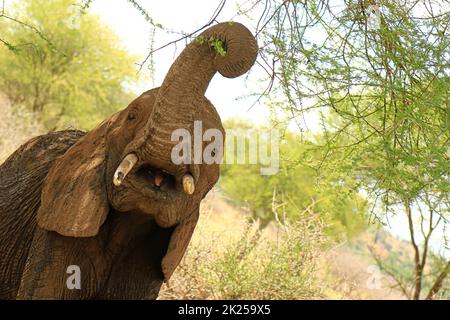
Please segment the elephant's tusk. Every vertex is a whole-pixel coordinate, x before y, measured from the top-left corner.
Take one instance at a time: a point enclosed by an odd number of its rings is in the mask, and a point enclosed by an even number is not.
[[[194,193],[195,189],[195,185],[193,176],[190,174],[185,174],[182,179],[182,181],[183,189],[186,194],[191,195]]]
[[[117,168],[114,174],[113,180],[113,184],[116,186],[120,186],[121,184],[128,174],[132,169],[137,162],[138,160],[137,156],[135,154],[131,153],[132,154],[129,154],[125,157]]]

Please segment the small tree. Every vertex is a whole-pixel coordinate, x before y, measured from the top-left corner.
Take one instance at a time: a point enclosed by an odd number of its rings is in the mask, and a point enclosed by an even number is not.
[[[305,139],[300,142],[300,138],[291,132],[286,131],[280,144],[280,168],[278,173],[273,175],[262,175],[260,171],[262,165],[254,164],[223,164],[219,185],[228,196],[247,207],[253,217],[262,221],[261,226],[265,226],[268,222],[276,220],[280,222],[296,221],[306,218],[313,212],[320,215],[327,225],[326,231],[332,236],[340,239],[356,235],[367,227],[365,214],[367,210],[367,203],[355,188],[356,181],[347,176],[347,178],[325,171],[318,172],[311,166],[321,157],[319,152],[311,152],[312,144]],[[226,128],[237,130],[249,129],[256,130],[252,124],[241,121],[229,120],[224,123]],[[247,138],[246,145],[246,156],[248,160],[250,146]],[[258,130],[265,131],[261,126]]]
[[[431,236],[438,226],[448,227],[449,181],[449,101],[450,71],[448,62],[450,55],[450,14],[448,6],[438,1],[371,1],[351,0],[330,2],[321,0],[311,1],[256,1],[267,8],[257,24],[262,49],[262,63],[270,77],[270,88],[280,88],[275,98],[283,97],[284,101],[278,101],[291,116],[300,119],[310,110],[315,110],[322,115],[323,125],[322,135],[317,140],[317,150],[323,153],[316,169],[334,172],[344,177],[350,175],[360,182],[359,187],[365,189],[375,206],[372,212],[380,221],[394,214],[403,214],[406,219],[405,227],[410,233],[410,242],[414,252],[414,271],[411,299],[434,298],[448,278],[449,266],[448,256],[430,276],[424,272],[429,259]],[[432,286],[427,294],[422,293],[424,277],[431,277]],[[443,246],[448,250],[447,238],[442,237]],[[419,241],[418,234],[423,234],[423,240]]]
[[[129,87],[136,79],[136,71],[133,65],[137,60],[122,47],[116,35],[110,30],[95,16],[84,12],[70,0],[45,1],[41,0],[25,0],[17,3],[8,14],[14,18],[0,18],[0,37],[5,45],[0,47],[0,89],[11,101],[16,108],[21,107],[32,110],[49,129],[71,125],[87,129],[92,127],[108,115],[127,105],[131,97]]]

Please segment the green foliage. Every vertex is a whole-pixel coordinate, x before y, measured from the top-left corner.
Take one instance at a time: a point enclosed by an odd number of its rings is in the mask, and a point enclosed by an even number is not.
[[[305,221],[290,226],[282,234],[278,242],[268,242],[263,248],[257,246],[259,240],[259,232],[253,233],[248,227],[242,237],[236,242],[229,245],[222,256],[218,258],[217,262],[208,267],[207,282],[222,299],[308,299],[319,298],[322,294],[317,279],[314,275],[316,271],[315,257],[325,239],[315,233],[320,227],[311,225],[305,226]]]
[[[210,43],[210,44],[219,55],[224,56],[226,55],[226,49],[224,43],[219,39],[218,39],[211,37],[209,41]]]
[[[7,20],[0,20],[1,38],[7,39],[14,47],[13,51],[4,46],[0,48],[0,89],[11,101],[15,107],[34,111],[48,129],[66,127],[70,125],[86,129],[90,129],[112,113],[126,106],[131,98],[130,87],[136,79],[136,71],[133,64],[137,60],[121,47],[118,37],[102,23],[99,18],[79,10],[70,0],[45,1],[41,0],[26,0],[18,3],[12,12],[23,24]]]
[[[163,29],[164,28],[162,24],[155,22],[154,20],[147,11],[148,10],[145,10],[141,4],[134,0],[127,0],[141,15],[150,25],[154,27],[159,29]]]
[[[278,231],[277,239],[266,238],[254,223],[248,223],[237,239],[227,239],[222,248],[218,248],[216,240],[214,250],[210,250],[211,245],[208,241],[208,246],[202,245],[195,239],[174,278],[175,285],[164,290],[163,295],[172,297],[188,299],[316,299],[324,296],[323,286],[317,275],[320,253],[327,240],[322,231],[322,224],[315,215],[309,218],[287,225]],[[202,233],[202,239],[205,240],[206,235]]]
[[[381,199],[385,209],[406,201],[411,202],[424,196],[424,191],[433,192],[435,197],[448,201],[449,183],[449,169],[448,152],[450,71],[448,61],[450,54],[449,11],[437,4],[432,7],[437,11],[420,10],[428,4],[423,1],[405,1],[404,6],[396,1],[383,2],[379,16],[374,16],[381,22],[377,28],[368,28],[369,12],[359,1],[353,0],[341,6],[328,6],[322,1],[296,2],[284,7],[278,7],[263,36],[263,53],[269,61],[274,60],[279,62],[279,96],[273,95],[275,102],[281,103],[290,116],[303,117],[307,111],[314,109],[322,114],[323,128],[317,143],[322,152],[316,167],[322,169],[327,166],[339,170],[345,175],[351,174]],[[297,10],[310,14],[310,20],[296,15]],[[289,23],[293,18],[297,23]],[[306,101],[309,108],[303,107]],[[278,101],[280,95],[284,101]]]
[[[439,2],[419,1],[378,1],[378,13],[372,14],[367,5],[358,0],[345,1],[333,7],[327,1],[317,0],[304,2],[291,2],[284,6],[276,6],[266,15],[271,20],[261,22],[265,29],[262,33],[262,55],[266,61],[276,61],[276,94],[272,96],[275,104],[282,104],[289,117],[304,117],[310,109],[321,113],[323,131],[316,137],[314,150],[318,155],[313,161],[317,170],[336,173],[336,176],[348,177],[366,191],[373,207],[373,217],[385,222],[390,214],[405,214],[408,218],[407,230],[411,235],[411,244],[415,252],[414,263],[411,272],[414,276],[408,287],[413,288],[415,300],[421,296],[421,284],[428,275],[423,273],[428,261],[430,236],[437,227],[448,227],[450,179],[449,145],[450,31],[450,12],[447,6]],[[433,281],[448,276],[448,269],[440,269],[441,277],[435,276]],[[374,19],[378,22],[375,27],[370,26]],[[440,240],[447,249],[446,238]]]
[[[209,44],[219,55],[224,56],[226,55],[226,48],[223,42],[219,39],[214,37],[210,37],[209,39],[206,39],[202,36],[197,36],[193,41],[201,45],[202,44],[206,42],[204,41],[208,41]]]
[[[367,225],[367,204],[363,197],[358,193],[357,184],[350,177],[342,176],[332,170],[314,170],[311,165],[319,155],[311,149],[311,144],[290,132],[286,132],[280,147],[280,171],[274,175],[260,175],[260,165],[242,164],[223,164],[219,185],[230,197],[249,209],[253,217],[261,219],[263,224],[275,219],[293,221],[301,219],[314,213],[319,213],[327,223],[327,232],[335,237],[352,236],[363,230]],[[238,121],[228,121],[224,123],[227,129],[234,128],[249,129],[251,124]]]
[[[325,134],[317,139],[317,147],[322,154],[321,159],[325,159],[326,166],[336,168],[342,173],[350,174],[378,198],[386,211],[399,203],[419,201],[444,214],[446,212],[445,203],[449,191],[448,174],[450,168],[446,153],[448,149],[447,111],[443,108],[448,94],[445,90],[434,88],[427,92],[423,92],[421,98],[395,103],[398,110],[391,113],[376,112],[380,105],[371,103],[369,99],[361,98],[357,107],[372,115],[358,119],[357,112],[349,98],[336,99],[335,107],[348,116],[344,118],[333,114],[323,115],[326,124],[323,128]],[[434,204],[425,200],[432,194]],[[439,201],[445,206],[438,206]]]

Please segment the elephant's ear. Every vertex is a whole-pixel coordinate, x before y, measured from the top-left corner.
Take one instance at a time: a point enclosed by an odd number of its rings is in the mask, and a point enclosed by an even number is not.
[[[65,236],[80,237],[88,237],[96,235],[100,227],[105,220],[109,209],[105,181],[105,160],[106,154],[105,139],[108,128],[114,120],[114,116],[89,132],[70,148],[67,150],[65,154],[56,160],[44,181],[41,196],[41,203],[37,215],[37,223],[41,228],[58,233]]]
[[[162,258],[162,269],[164,276],[164,281],[167,282],[170,278],[181,260],[187,248],[198,220],[199,216],[199,209],[197,208],[194,212],[176,226],[171,236],[166,255]]]

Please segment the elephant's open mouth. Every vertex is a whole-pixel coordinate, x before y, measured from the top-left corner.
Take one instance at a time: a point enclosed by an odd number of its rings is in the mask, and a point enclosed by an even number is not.
[[[134,180],[141,186],[146,189],[149,189],[155,192],[166,192],[175,191],[176,187],[176,180],[174,176],[163,170],[158,168],[153,167],[147,164],[144,164],[138,168],[130,178]]]

